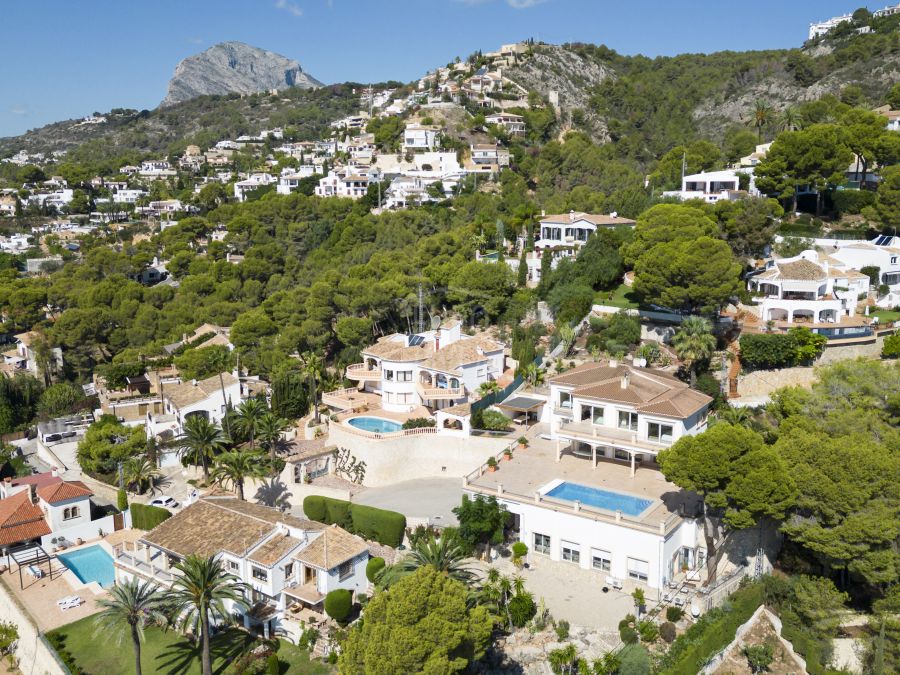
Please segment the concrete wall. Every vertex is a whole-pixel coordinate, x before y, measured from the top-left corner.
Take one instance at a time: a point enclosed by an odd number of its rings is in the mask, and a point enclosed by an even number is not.
[[[20,672],[24,675],[68,675],[68,671],[57,659],[56,653],[41,637],[37,627],[26,610],[6,587],[5,582],[0,582],[0,617],[17,625],[19,639],[16,644],[15,655],[18,660]]]
[[[88,541],[98,537],[101,530],[104,534],[109,534],[115,530],[113,515],[109,515],[93,521],[84,522],[80,524],[55,530],[50,534],[42,537],[41,544],[46,548],[53,546],[51,540],[61,536],[72,542],[79,538]],[[126,512],[123,516],[124,520],[124,527],[130,527],[130,512]]]
[[[380,440],[376,440],[346,431],[339,423],[330,426],[329,443],[341,448],[348,448],[354,457],[366,463],[364,486],[375,487],[412,479],[442,477],[461,477],[484,463],[489,456],[495,455],[509,445],[510,440],[506,438],[471,437],[467,438],[429,434]]]

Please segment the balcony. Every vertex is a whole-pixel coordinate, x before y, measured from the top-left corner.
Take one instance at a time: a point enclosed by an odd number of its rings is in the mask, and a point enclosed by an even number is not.
[[[454,400],[464,397],[466,394],[464,386],[454,388],[438,387],[421,383],[417,383],[416,388],[417,392],[423,400]]]
[[[654,443],[645,439],[638,438],[638,434],[632,431],[609,426],[595,425],[588,421],[581,422],[565,422],[560,425],[558,432],[559,436],[564,438],[613,447],[651,452],[655,454],[668,447],[672,443]]]
[[[170,587],[176,577],[171,571],[162,568],[151,562],[144,560],[140,555],[133,553],[120,550],[115,550],[115,565],[126,571],[161,583]]]
[[[346,373],[346,377],[351,380],[368,381],[381,381],[382,377],[382,372],[381,368],[372,367],[371,364],[361,363],[347,366]]]

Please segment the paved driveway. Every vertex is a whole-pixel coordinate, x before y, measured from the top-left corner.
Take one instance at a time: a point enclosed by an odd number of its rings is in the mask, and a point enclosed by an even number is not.
[[[456,517],[452,514],[452,509],[459,506],[463,492],[460,478],[431,478],[406,481],[382,487],[367,489],[354,497],[353,501],[362,504],[395,511],[402,513],[408,518],[418,520],[427,520],[436,525],[457,525]]]

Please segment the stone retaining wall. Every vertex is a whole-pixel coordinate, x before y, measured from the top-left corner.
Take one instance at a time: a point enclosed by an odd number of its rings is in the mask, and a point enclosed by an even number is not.
[[[55,652],[46,642],[26,609],[14,596],[6,586],[5,581],[0,581],[0,618],[15,623],[18,629],[19,639],[16,645],[15,655],[18,660],[19,668],[23,675],[70,675],[68,669],[60,663]]]

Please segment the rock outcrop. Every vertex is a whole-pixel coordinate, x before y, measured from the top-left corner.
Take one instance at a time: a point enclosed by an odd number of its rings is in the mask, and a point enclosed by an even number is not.
[[[217,44],[198,54],[188,57],[179,63],[169,84],[167,94],[161,105],[170,105],[203,95],[221,95],[231,93],[245,94],[291,87],[314,88],[323,84],[305,72],[298,62],[275,53],[238,42],[225,42]]]

